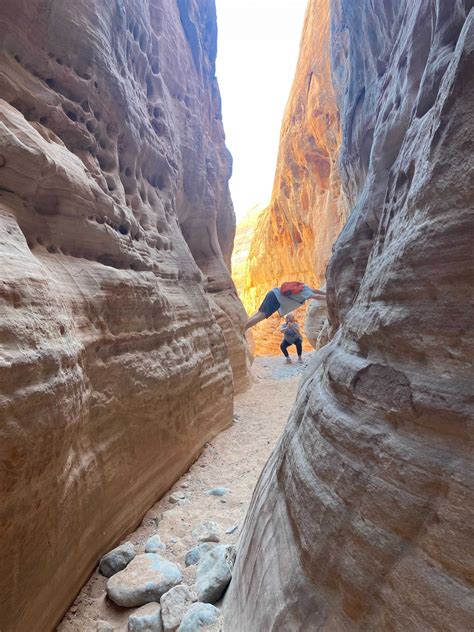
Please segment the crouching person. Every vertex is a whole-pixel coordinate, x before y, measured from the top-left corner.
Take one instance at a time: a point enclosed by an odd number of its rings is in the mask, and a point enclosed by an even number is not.
[[[295,345],[297,351],[298,361],[302,363],[302,338],[298,324],[293,314],[291,313],[286,316],[286,321],[281,327],[281,329],[284,333],[284,337],[280,347],[286,359],[286,363],[291,363],[291,359],[287,350],[289,346]]]

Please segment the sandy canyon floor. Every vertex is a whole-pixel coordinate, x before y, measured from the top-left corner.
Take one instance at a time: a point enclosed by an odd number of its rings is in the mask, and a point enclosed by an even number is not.
[[[184,582],[191,588],[195,580],[196,566],[185,567],[184,561],[185,553],[197,544],[190,533],[196,526],[211,519],[221,526],[221,543],[236,544],[251,497],[253,489],[263,466],[281,434],[297,392],[299,378],[307,363],[284,364],[283,356],[268,356],[256,359],[253,365],[254,383],[248,391],[235,398],[234,424],[207,444],[201,456],[165,496],[148,511],[139,527],[122,539],[134,543],[138,553],[142,553],[147,539],[158,532],[166,547],[164,557],[178,564],[182,570]],[[106,579],[96,569],[57,629],[58,632],[94,632],[103,628],[99,622],[108,622],[116,632],[126,632],[128,617],[137,609],[119,608],[106,598]],[[208,495],[204,492],[219,486],[227,487],[230,491],[223,497]],[[176,503],[170,502],[170,495],[185,497]],[[220,624],[205,629],[210,631],[222,629]]]

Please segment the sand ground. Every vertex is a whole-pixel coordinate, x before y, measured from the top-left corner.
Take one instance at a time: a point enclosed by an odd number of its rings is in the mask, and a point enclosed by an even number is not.
[[[234,424],[207,444],[201,456],[165,496],[146,513],[140,526],[121,541],[132,541],[139,553],[143,553],[145,541],[157,532],[167,547],[164,557],[179,564],[183,571],[184,582],[191,588],[194,582],[196,566],[184,567],[184,554],[196,544],[191,534],[194,527],[205,521],[212,520],[221,526],[221,543],[236,544],[244,518],[250,502],[253,489],[263,466],[279,438],[296,395],[300,375],[305,366],[296,364],[285,365],[282,356],[256,358],[253,365],[254,383],[248,391],[235,397]],[[116,607],[106,597],[106,580],[96,569],[57,628],[57,632],[97,632],[97,621],[108,621],[116,632],[126,632],[128,617],[135,610]],[[218,486],[228,487],[229,491],[223,498],[206,495],[205,491]],[[170,494],[178,492],[184,494],[184,499],[175,504],[170,503]],[[231,535],[224,532],[237,525],[237,529]],[[205,630],[221,630],[221,623]]]

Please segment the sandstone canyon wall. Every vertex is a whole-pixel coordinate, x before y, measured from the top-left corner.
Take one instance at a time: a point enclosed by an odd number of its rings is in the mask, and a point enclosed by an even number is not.
[[[245,316],[228,271],[234,233],[234,217],[228,187],[232,161],[224,143],[218,86],[215,78],[216,22],[214,0],[60,0],[2,0],[0,8],[0,480],[2,558],[0,564],[0,627],[2,631],[51,630],[92,570],[99,556],[139,520],[145,511],[194,460],[204,443],[231,422],[234,390],[246,387],[246,355],[241,332]]]
[[[324,281],[326,267],[334,241],[345,221],[346,205],[340,187],[337,160],[340,141],[340,127],[336,101],[331,79],[329,38],[330,34],[330,16],[328,0],[310,0],[301,40],[297,69],[282,123],[279,152],[271,203],[259,216],[249,249],[248,269],[244,285],[236,283],[246,309],[250,314],[258,308],[267,291],[287,280],[301,280],[318,288]],[[277,353],[281,335],[278,330],[279,316],[274,316],[254,328],[257,354]],[[299,310],[296,315],[304,322],[304,310]]]
[[[373,1],[331,0],[331,36],[332,70],[342,124],[341,178],[352,211],[336,245],[327,273],[330,323],[334,335],[306,373],[284,435],[260,477],[245,524],[227,604],[226,632],[326,631],[454,631],[474,629],[474,490],[471,362],[473,357],[472,304],[473,167],[474,13],[470,0]],[[310,9],[306,19],[317,25],[320,17]]]

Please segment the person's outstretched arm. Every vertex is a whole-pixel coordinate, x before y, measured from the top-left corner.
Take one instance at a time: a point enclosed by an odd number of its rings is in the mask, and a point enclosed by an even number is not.
[[[321,290],[311,288],[311,289],[313,293],[309,298],[312,299],[314,299],[326,301],[326,293]]]

